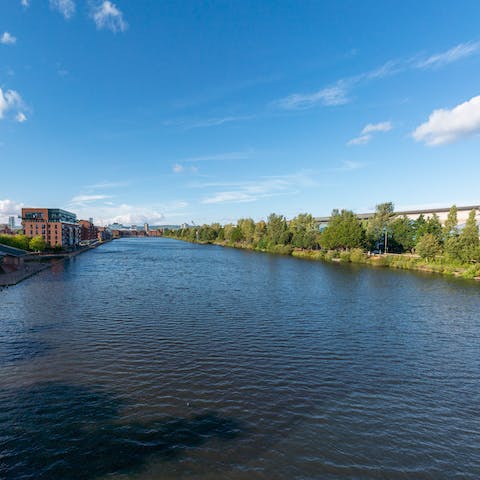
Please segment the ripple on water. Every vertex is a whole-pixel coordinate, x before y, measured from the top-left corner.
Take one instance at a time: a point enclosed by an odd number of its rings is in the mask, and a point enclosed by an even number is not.
[[[0,294],[0,478],[12,479],[171,478],[425,479],[476,478],[480,467],[480,420],[477,412],[480,401],[480,297],[477,284],[399,272],[344,267],[214,247],[206,247],[163,239],[118,240],[74,259],[58,271],[48,271]]]

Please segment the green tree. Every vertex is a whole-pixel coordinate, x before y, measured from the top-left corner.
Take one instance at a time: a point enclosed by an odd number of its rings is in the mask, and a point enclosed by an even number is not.
[[[34,251],[40,252],[45,250],[46,246],[46,243],[42,236],[36,236],[31,239],[29,243],[29,248]]]
[[[240,242],[244,239],[242,231],[242,230],[238,225],[234,227],[231,232],[230,237],[231,242],[236,243]]]
[[[444,230],[444,236],[445,240],[453,236],[458,236],[458,216],[457,214],[458,210],[455,204],[450,209],[447,219],[445,222],[443,232]]]
[[[253,243],[255,232],[255,222],[250,218],[246,218],[238,220],[237,224],[241,231],[243,240],[249,244]]]
[[[451,259],[466,263],[480,260],[480,251],[479,228],[476,221],[476,210],[472,210],[463,229],[459,235],[450,237],[447,240],[445,249],[447,254]]]
[[[413,249],[415,245],[415,231],[412,220],[405,216],[394,218],[390,225],[391,236],[392,238],[390,242],[390,251],[394,251],[398,253],[402,253]]]
[[[422,258],[427,259],[433,259],[441,253],[441,247],[440,243],[435,235],[431,233],[425,233],[416,244],[416,251]]]
[[[226,242],[232,242],[232,233],[235,227],[233,224],[228,224],[224,226],[224,237]]]
[[[464,260],[467,261],[478,260],[478,252],[480,245],[479,232],[479,228],[476,219],[476,210],[472,210],[462,231],[459,238],[463,252]]]
[[[284,216],[271,213],[267,219],[266,232],[266,237],[267,241],[270,246],[279,245],[285,245],[289,243],[290,239],[290,234],[286,220]]]
[[[266,222],[262,220],[261,220],[255,224],[254,239],[254,245],[259,248],[265,248],[266,246],[266,235],[267,229]]]
[[[299,215],[291,220],[289,224],[289,229],[291,236],[291,243],[294,248],[314,249],[318,247],[319,230],[317,224],[311,214],[299,214]]]
[[[209,225],[203,225],[199,228],[198,233],[198,240],[202,242],[213,242],[217,237],[217,233],[213,227]]]
[[[394,204],[391,202],[387,202],[376,205],[374,216],[368,221],[367,234],[371,243],[376,244],[381,242],[384,246],[386,242],[388,251],[388,242],[385,241],[388,237],[390,233],[390,225],[394,216]]]
[[[320,244],[323,249],[346,249],[363,247],[365,242],[365,232],[361,222],[353,212],[346,210],[339,211],[333,209],[329,224],[323,231],[320,236]]]
[[[437,240],[441,243],[443,240],[443,229],[440,221],[438,215],[434,213],[431,217],[428,218],[425,224],[424,229],[424,234],[427,233],[434,235]]]
[[[29,243],[30,239],[26,235],[20,234],[14,235],[0,235],[0,243],[6,245],[25,250],[29,250]]]

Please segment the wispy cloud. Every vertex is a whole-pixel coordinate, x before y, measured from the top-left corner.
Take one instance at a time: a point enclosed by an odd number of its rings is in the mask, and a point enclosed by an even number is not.
[[[376,132],[386,132],[390,131],[393,127],[391,122],[389,121],[384,121],[386,122],[382,122],[374,124],[367,124],[363,129],[361,133],[364,134],[368,134]]]
[[[393,126],[390,121],[387,121],[374,124],[367,124],[362,130],[360,136],[354,138],[348,141],[347,145],[351,146],[360,145],[365,145],[371,141],[375,133],[383,132],[387,132],[392,130]]]
[[[203,128],[214,127],[229,123],[250,120],[255,118],[255,115],[244,115],[242,116],[229,116],[209,118],[200,120],[169,120],[162,123],[166,126],[175,126],[183,128],[187,130],[197,128]]]
[[[110,198],[112,198],[112,196],[110,195],[96,194],[92,195],[78,195],[73,197],[70,202],[72,204],[81,204],[86,203],[93,202]]]
[[[333,106],[342,105],[350,101],[350,93],[357,85],[381,79],[401,73],[408,70],[435,68],[439,68],[476,54],[480,52],[480,42],[469,42],[459,44],[443,52],[426,57],[417,55],[409,58],[391,60],[372,70],[338,80],[332,84],[310,93],[295,93],[273,102],[274,106],[286,110],[299,110],[312,108],[318,106]]]
[[[22,121],[26,120],[26,117],[21,111],[24,106],[24,103],[20,95],[17,91],[12,90],[8,90],[4,92],[0,87],[0,119],[4,119],[8,112],[12,112],[17,121]]]
[[[274,105],[282,109],[291,110],[298,110],[311,108],[316,105],[331,106],[336,106],[345,104],[349,102],[347,84],[343,81],[339,81],[336,85],[324,88],[315,92],[308,94],[293,94],[274,102]]]
[[[17,39],[12,35],[8,32],[6,31],[1,35],[0,39],[0,43],[6,45],[12,45],[16,43]]]
[[[65,19],[70,19],[75,14],[76,8],[76,3],[72,0],[50,0],[50,7],[55,10],[56,10],[63,15]]]
[[[15,120],[20,123],[22,123],[26,121],[27,119],[26,115],[22,112],[18,112],[15,117]]]
[[[28,8],[30,5],[30,0],[21,0],[21,4],[24,8]]]
[[[446,51],[431,56],[418,62],[416,66],[423,69],[430,68],[437,68],[442,67],[451,63],[473,55],[479,53],[480,53],[480,42],[468,42],[466,43],[462,43]]]
[[[202,200],[202,204],[234,203],[253,202],[265,198],[282,195],[293,195],[298,193],[304,188],[311,187],[316,184],[312,178],[310,173],[302,171],[294,174],[287,175],[262,177],[256,180],[239,182],[216,182],[197,185],[203,188],[209,188],[214,187],[218,188],[225,187],[221,190],[217,191],[206,197]]]
[[[198,172],[198,168],[194,166],[185,166],[181,164],[177,163],[173,165],[172,168],[173,173],[182,173],[189,172],[194,173]]]
[[[228,152],[217,154],[207,155],[194,157],[190,157],[182,160],[182,162],[192,162],[215,161],[238,160],[245,160],[251,158],[254,152],[253,150],[248,150],[246,151]]]
[[[476,135],[480,135],[480,96],[476,96],[465,102],[458,105],[451,109],[442,109],[434,110],[429,117],[428,121],[416,128],[412,135],[415,140],[424,143],[429,146],[437,146],[455,142],[461,139]]]
[[[130,182],[118,182],[106,181],[102,181],[97,183],[85,186],[86,189],[110,189],[124,187],[130,185]]]
[[[357,170],[362,169],[366,167],[366,164],[364,163],[353,161],[345,160],[347,161],[343,161],[341,166],[333,170],[343,172],[348,172]]]
[[[123,32],[128,29],[128,24],[124,19],[123,14],[115,4],[107,0],[100,2],[92,8],[91,15],[96,25],[97,29],[107,29],[115,33],[119,32]]]
[[[360,136],[353,138],[347,142],[348,147],[349,146],[364,145],[368,143],[369,143],[373,136],[369,135],[360,135]]]

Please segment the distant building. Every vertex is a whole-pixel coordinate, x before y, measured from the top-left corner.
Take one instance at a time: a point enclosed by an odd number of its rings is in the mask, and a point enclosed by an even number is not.
[[[98,241],[102,242],[104,241],[111,240],[112,238],[112,232],[109,228],[105,227],[97,227],[97,237]]]
[[[89,221],[85,220],[81,220],[79,221],[80,229],[80,240],[83,241],[88,241],[97,240],[98,238],[98,228],[93,224],[92,217]]]
[[[9,227],[7,224],[0,224],[0,234],[3,235],[12,235],[13,233],[13,232]]]
[[[65,247],[73,247],[78,245],[80,241],[81,228],[78,222],[75,214],[61,209],[35,208],[22,208],[22,223],[25,235],[31,237],[42,236],[46,243],[52,247],[58,246]]]
[[[14,231],[15,227],[15,217],[13,216],[9,216],[8,223],[8,225],[11,231]]]
[[[446,221],[451,207],[446,207],[442,208],[423,209],[403,211],[394,212],[395,217],[399,217],[404,216],[412,220],[417,220],[422,215],[426,220],[436,214],[442,224]],[[471,211],[475,209],[477,221],[480,225],[480,205],[474,205],[472,206],[461,206],[457,207],[457,217],[459,226],[462,226],[466,221]],[[331,217],[320,217],[314,218],[321,229],[326,227],[330,221]],[[375,212],[371,212],[365,213],[356,214],[357,218],[361,220],[368,220],[374,216]]]
[[[144,230],[147,235],[149,232],[149,225],[150,224],[146,223],[144,225]]]
[[[123,225],[124,224],[120,224],[116,222],[109,225],[108,226],[112,231],[115,230],[127,230],[130,228]]]

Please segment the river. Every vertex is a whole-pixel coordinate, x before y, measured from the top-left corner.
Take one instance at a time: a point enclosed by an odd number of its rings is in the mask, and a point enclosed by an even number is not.
[[[143,479],[479,479],[480,472],[480,286],[476,282],[417,273],[322,263],[212,246],[201,246],[168,239],[122,239],[103,245],[0,292],[0,478],[8,480]]]

